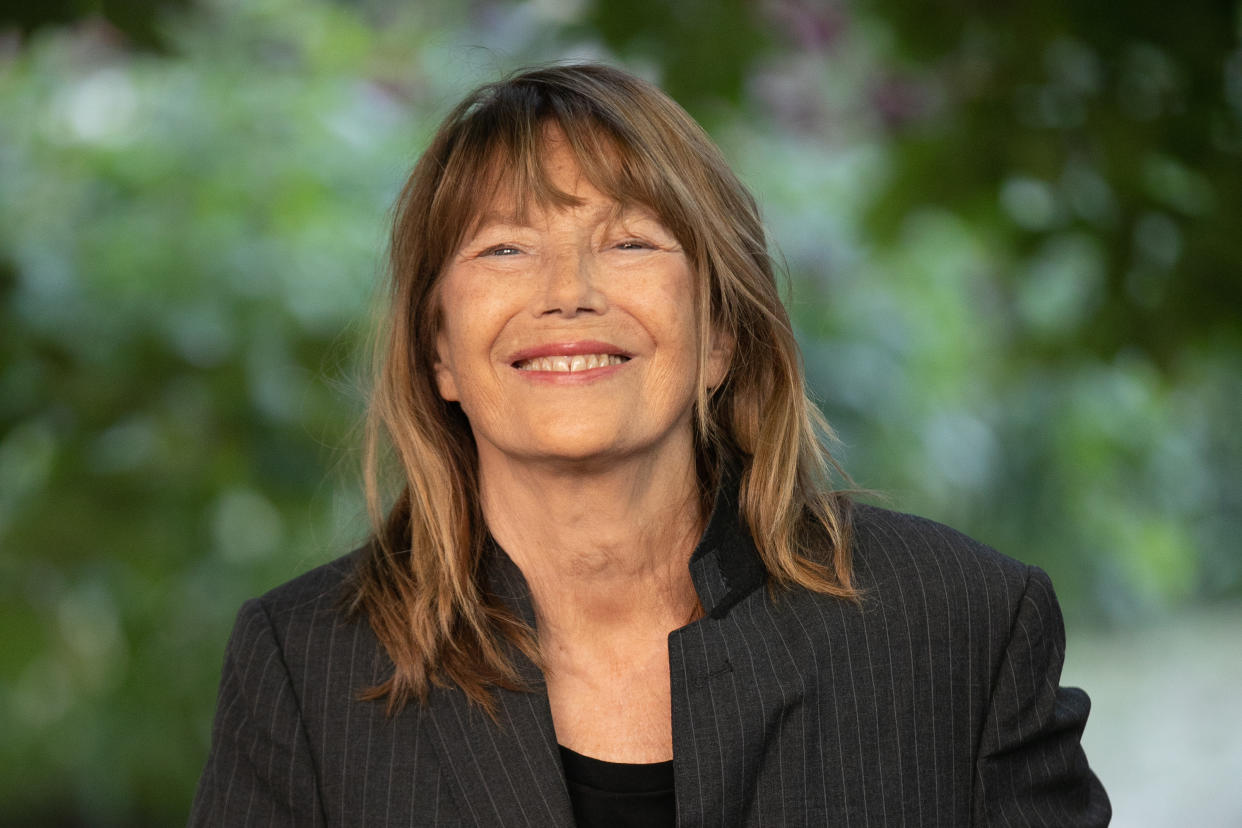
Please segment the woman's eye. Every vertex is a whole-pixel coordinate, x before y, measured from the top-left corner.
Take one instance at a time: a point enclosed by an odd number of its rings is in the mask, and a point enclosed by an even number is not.
[[[635,239],[630,239],[619,242],[616,246],[618,249],[627,250],[640,250],[651,249],[651,245],[643,241]]]
[[[482,254],[484,256],[509,256],[521,253],[520,249],[512,245],[504,244],[494,246],[485,250]]]

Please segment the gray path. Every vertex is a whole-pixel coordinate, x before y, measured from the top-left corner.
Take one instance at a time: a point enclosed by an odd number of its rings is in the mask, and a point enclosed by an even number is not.
[[[1092,765],[1111,795],[1117,828],[1192,826],[1199,828],[1242,828],[1242,606],[1190,610],[1133,628],[1106,633],[1071,629],[1063,684],[1084,687],[1093,699],[1093,707],[1083,743]]]

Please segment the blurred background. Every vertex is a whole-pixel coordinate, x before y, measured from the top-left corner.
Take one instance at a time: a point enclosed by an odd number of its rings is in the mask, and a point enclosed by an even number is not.
[[[859,484],[886,493],[891,505],[941,520],[1052,573],[1069,623],[1067,683],[1086,687],[1096,704],[1084,738],[1090,760],[1113,797],[1117,826],[1242,826],[1242,421],[1242,6],[1235,2],[1019,3],[889,0],[398,2],[394,0],[61,0],[5,6],[0,19],[0,825],[13,826],[157,826],[183,824],[205,755],[223,647],[240,602],[347,550],[366,534],[357,473],[366,340],[393,198],[436,123],[468,88],[530,63],[585,58],[615,62],[663,85],[705,125],[758,197],[790,277],[790,301],[814,390],[842,439],[840,458]]]

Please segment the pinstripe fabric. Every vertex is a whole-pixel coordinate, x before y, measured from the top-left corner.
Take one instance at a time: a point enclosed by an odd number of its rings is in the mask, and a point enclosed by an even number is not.
[[[735,492],[724,486],[710,524],[689,566],[707,616],[669,635],[678,820],[681,825],[1000,826],[1097,826],[1109,823],[1110,806],[1078,743],[1090,705],[1083,691],[1058,686],[1065,638],[1059,609],[1047,576],[931,521],[864,506],[855,509],[855,565],[864,596],[860,606],[805,593],[765,590],[753,546],[736,520]],[[192,810],[190,825],[249,826],[570,825],[572,820],[546,694],[500,692],[497,723],[475,709],[455,689],[436,689],[427,703],[386,718],[382,704],[356,702],[356,693],[392,667],[366,625],[344,623],[336,608],[339,591],[352,563],[346,556],[243,606],[227,650],[210,754]],[[533,611],[522,575],[502,551],[493,548],[484,584],[533,622]],[[536,667],[522,660],[521,667],[537,687],[543,680]]]

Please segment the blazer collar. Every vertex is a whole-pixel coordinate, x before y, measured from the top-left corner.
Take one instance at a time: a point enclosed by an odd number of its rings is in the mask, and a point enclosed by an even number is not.
[[[748,528],[740,516],[739,497],[741,472],[736,463],[731,461],[724,466],[716,493],[712,513],[706,529],[690,559],[689,568],[696,591],[706,614],[715,619],[725,618],[733,607],[766,581],[766,571],[759,556]]]

